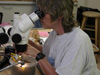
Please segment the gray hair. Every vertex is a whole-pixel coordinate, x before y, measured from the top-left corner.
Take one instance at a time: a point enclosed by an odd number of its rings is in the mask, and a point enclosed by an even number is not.
[[[73,19],[73,6],[74,4],[72,0],[37,0],[37,6],[41,9],[39,10],[43,11],[45,14],[46,12],[50,14],[52,18],[52,21],[55,21],[58,17],[63,16],[62,23],[62,27],[63,25],[64,32],[70,32],[75,25]]]

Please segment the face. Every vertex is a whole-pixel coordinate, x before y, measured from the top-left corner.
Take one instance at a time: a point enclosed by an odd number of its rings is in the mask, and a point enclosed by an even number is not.
[[[52,21],[51,22],[51,18],[50,14],[46,13],[44,17],[41,19],[41,23],[43,28],[54,29],[57,25],[59,21],[58,20]]]

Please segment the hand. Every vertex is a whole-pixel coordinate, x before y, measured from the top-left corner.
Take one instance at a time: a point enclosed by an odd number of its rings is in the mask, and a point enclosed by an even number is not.
[[[40,51],[32,46],[30,45],[28,45],[27,50],[24,52],[23,53],[27,55],[29,55],[33,57],[36,57],[37,55]]]

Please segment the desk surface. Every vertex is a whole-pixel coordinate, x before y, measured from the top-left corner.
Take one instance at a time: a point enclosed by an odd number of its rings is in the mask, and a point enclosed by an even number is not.
[[[5,70],[1,72],[0,71],[0,75],[11,75],[11,70],[10,69],[12,68],[10,68]],[[37,68],[36,67],[35,75],[41,75]]]

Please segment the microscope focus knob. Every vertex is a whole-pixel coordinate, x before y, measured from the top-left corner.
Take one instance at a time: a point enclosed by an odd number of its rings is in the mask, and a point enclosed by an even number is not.
[[[6,44],[7,43],[9,39],[8,35],[4,33],[0,33],[0,44]]]
[[[15,43],[20,43],[22,39],[22,37],[18,34],[14,34],[12,37],[12,41]]]

